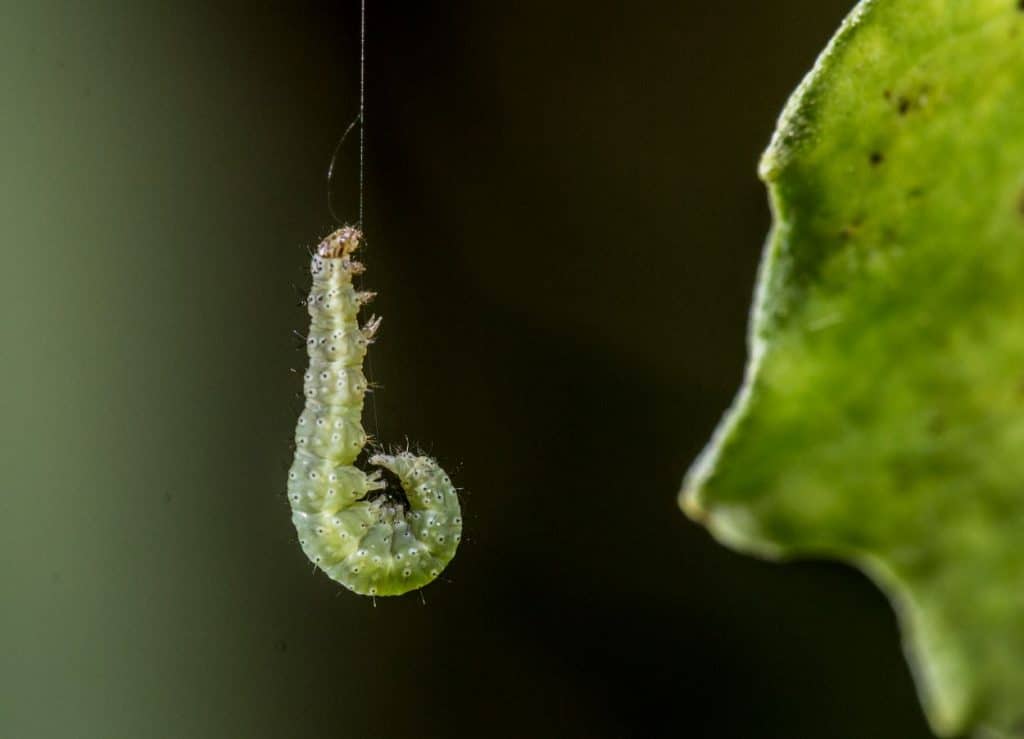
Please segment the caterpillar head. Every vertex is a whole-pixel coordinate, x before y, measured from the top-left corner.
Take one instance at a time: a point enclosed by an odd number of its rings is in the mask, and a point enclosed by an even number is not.
[[[358,228],[351,226],[345,226],[335,231],[323,239],[317,248],[317,254],[321,257],[331,259],[347,256],[356,250],[360,245],[362,234]]]

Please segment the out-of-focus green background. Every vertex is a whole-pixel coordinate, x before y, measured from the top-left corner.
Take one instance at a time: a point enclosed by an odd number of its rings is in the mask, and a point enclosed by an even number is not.
[[[369,367],[381,386],[366,422],[386,442],[416,441],[438,457],[465,489],[466,537],[444,580],[401,600],[356,598],[311,568],[296,543],[283,490],[305,358],[292,331],[304,331],[307,249],[332,227],[323,179],[332,148],[357,107],[358,6],[346,2],[4,3],[0,9],[0,415],[0,738],[429,737],[928,737],[889,606],[861,575],[829,564],[770,565],[728,553],[676,509],[676,487],[741,380],[747,307],[769,214],[754,166],[786,98],[851,5],[850,0],[626,3],[369,3],[367,276],[385,321]],[[339,210],[354,218],[352,152],[346,145],[336,186]]]

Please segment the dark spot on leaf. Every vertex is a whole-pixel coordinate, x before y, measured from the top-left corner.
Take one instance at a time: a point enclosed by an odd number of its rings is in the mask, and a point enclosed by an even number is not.
[[[846,241],[856,237],[863,223],[863,215],[860,215],[855,218],[847,225],[842,228],[839,233],[842,240]]]
[[[892,95],[891,90],[886,89],[883,93],[883,96],[885,100],[891,100]]]
[[[910,100],[906,97],[900,97],[898,104],[898,111],[900,115],[906,115],[910,111],[911,105]]]
[[[924,193],[924,189],[921,187],[915,187],[908,192],[908,196],[912,199],[916,199],[921,197]]]
[[[881,164],[884,160],[884,156],[881,152],[875,151],[870,154],[869,161],[872,166],[877,166]]]
[[[1018,0],[1017,5],[1017,9],[1021,11],[1024,11],[1024,0]]]

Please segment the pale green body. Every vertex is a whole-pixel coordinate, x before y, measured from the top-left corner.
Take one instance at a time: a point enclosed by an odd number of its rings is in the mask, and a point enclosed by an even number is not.
[[[367,383],[361,365],[379,322],[372,320],[361,328],[357,319],[359,309],[372,295],[355,291],[351,278],[363,268],[349,257],[359,244],[359,232],[347,227],[336,232],[323,241],[312,261],[313,284],[307,304],[311,320],[307,343],[310,364],[305,376],[306,405],[296,426],[296,455],[289,474],[288,495],[302,548],[311,561],[344,586],[362,595],[398,595],[423,586],[435,579],[455,554],[461,535],[462,522],[458,498],[450,479],[433,459],[408,453],[373,455],[368,462],[396,474],[407,497],[408,505],[384,493],[386,486],[378,471],[368,474],[354,465],[368,440],[361,419]]]
[[[762,165],[776,220],[764,258],[751,329],[751,359],[745,386],[683,488],[683,508],[735,548],[771,557],[833,556],[857,563],[888,591],[899,610],[915,672],[932,725],[945,736],[986,727],[1002,736],[1024,728],[1024,19],[1017,0],[867,0],[858,6],[788,105]]]

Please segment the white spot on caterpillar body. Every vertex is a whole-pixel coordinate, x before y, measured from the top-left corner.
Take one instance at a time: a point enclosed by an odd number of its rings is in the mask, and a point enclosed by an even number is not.
[[[356,291],[351,280],[364,269],[351,255],[359,246],[361,233],[348,226],[328,236],[318,247],[311,266],[313,281],[307,305],[311,321],[307,341],[309,367],[304,376],[305,407],[296,426],[296,454],[288,478],[287,495],[303,552],[326,574],[352,591],[366,595],[398,595],[424,586],[436,578],[454,556],[461,537],[462,520],[457,496],[449,478],[433,459],[405,452],[393,455],[375,454],[368,463],[387,470],[399,481],[403,492],[388,488],[379,470],[365,472],[353,464],[368,441],[361,419],[368,383],[361,366],[381,319],[372,317],[360,327],[358,311],[374,294]]]

